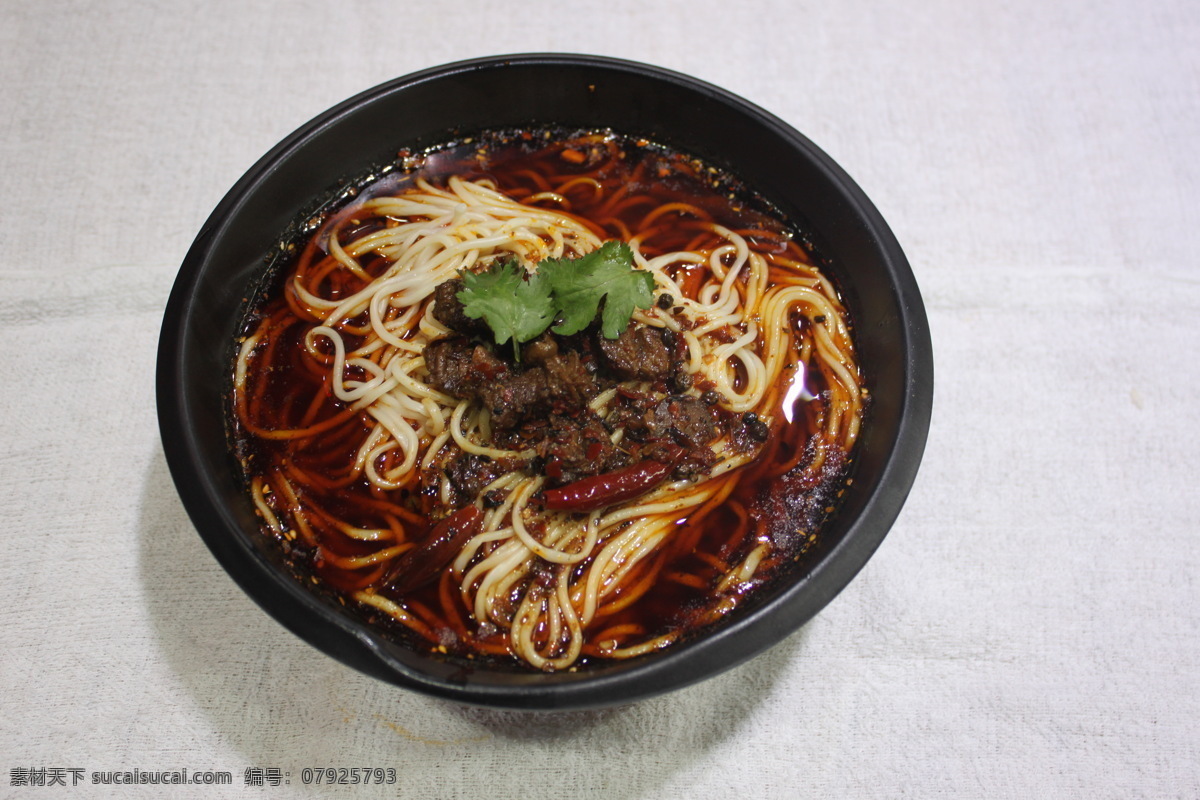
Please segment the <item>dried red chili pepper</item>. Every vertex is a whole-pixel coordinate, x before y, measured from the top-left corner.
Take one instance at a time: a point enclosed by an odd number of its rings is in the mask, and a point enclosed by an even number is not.
[[[475,505],[468,505],[434,525],[424,542],[404,553],[393,567],[384,584],[392,593],[403,594],[410,592],[428,583],[444,569],[481,528],[483,514]]]
[[[647,460],[609,473],[588,477],[559,488],[545,491],[543,495],[545,506],[550,509],[582,512],[595,510],[640,496],[652,489],[668,477],[684,451],[679,447],[664,448],[667,461]]]

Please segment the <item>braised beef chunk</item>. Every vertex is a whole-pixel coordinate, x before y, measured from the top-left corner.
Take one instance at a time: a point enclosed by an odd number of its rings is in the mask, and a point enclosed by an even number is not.
[[[463,453],[450,461],[444,469],[446,475],[449,479],[453,492],[452,505],[457,508],[472,502],[487,485],[511,468],[507,465],[503,465],[486,456],[468,453]]]
[[[424,358],[431,385],[438,390],[458,397],[466,392],[470,386],[477,382],[478,377],[472,367],[471,353],[474,347],[463,337],[452,337],[428,343],[424,351]]]
[[[600,388],[594,376],[588,372],[580,356],[574,352],[566,352],[546,359],[540,368],[546,372],[553,400],[568,404],[572,407],[582,407],[598,393]]]
[[[479,387],[509,372],[508,366],[486,347],[473,343],[464,336],[454,336],[432,342],[425,347],[424,356],[431,384],[434,388],[456,397],[469,398],[475,397]]]
[[[502,429],[512,428],[529,416],[553,411],[557,409],[579,409],[600,391],[597,381],[587,372],[577,352],[568,352],[546,357],[539,366],[530,366],[520,372],[510,371],[490,381],[483,382],[476,391],[478,397],[491,412],[493,426]]]
[[[631,322],[617,339],[608,339],[601,334],[597,336],[597,342],[607,368],[620,380],[658,381],[667,379],[673,372],[672,349],[664,339],[664,330]]]
[[[537,451],[544,461],[544,472],[550,486],[559,486],[612,469],[625,460],[624,454],[620,455],[598,417],[593,412],[586,411],[575,416],[553,415],[548,418],[544,439],[539,443]]]
[[[673,477],[679,479],[690,477],[707,472],[716,462],[716,457],[709,445],[718,436],[719,431],[711,408],[698,398],[687,396],[671,396],[661,400],[645,415],[646,427],[651,438],[651,450],[669,443],[683,449],[683,455],[675,461]],[[646,457],[655,457],[651,452]]]
[[[457,277],[437,285],[434,293],[435,307],[434,314],[438,320],[451,329],[466,334],[482,336],[488,332],[488,326],[482,318],[474,319],[466,315],[462,303],[458,300],[457,295],[464,287],[463,281]]]
[[[628,392],[622,395],[607,420],[611,427],[623,427],[635,441],[669,438],[677,441],[681,447],[698,447],[707,445],[717,437],[718,431],[713,410],[699,398],[688,396],[669,396],[656,401],[654,396],[645,396]]]
[[[483,404],[490,412],[493,427],[503,429],[513,428],[528,414],[540,409],[550,392],[545,371],[540,368],[507,375],[505,379],[487,383],[480,387],[477,395]]]
[[[672,396],[664,399],[657,404],[653,412],[652,429],[659,435],[666,434],[681,446],[695,448],[707,445],[717,436],[717,427],[711,410],[700,399],[684,396]]]

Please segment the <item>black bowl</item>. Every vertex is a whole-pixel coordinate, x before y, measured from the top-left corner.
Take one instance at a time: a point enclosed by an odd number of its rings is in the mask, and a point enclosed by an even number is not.
[[[217,560],[257,603],[300,638],[362,672],[413,690],[474,704],[527,709],[566,709],[621,704],[679,688],[722,672],[770,647],[806,622],[846,586],[880,544],[899,512],[915,477],[927,435],[932,399],[932,354],[924,308],[904,254],[870,200],[830,158],[784,122],[737,96],[692,78],[646,65],[598,57],[550,54],[487,58],[430,69],[376,87],[333,108],[297,130],[256,163],[223,199],[204,225],[181,267],[165,312],[158,356],[157,397],[161,434],[170,470],[187,511]],[[419,149],[474,130],[532,124],[614,129],[687,151],[740,177],[790,218],[813,232],[856,324],[858,352],[874,401],[858,444],[855,480],[823,534],[817,555],[805,568],[776,582],[713,631],[653,655],[576,672],[530,674],[471,668],[402,646],[382,637],[343,608],[310,592],[290,577],[273,545],[263,536],[230,454],[224,423],[231,349],[247,296],[284,229],[340,183],[394,157],[400,147]]]

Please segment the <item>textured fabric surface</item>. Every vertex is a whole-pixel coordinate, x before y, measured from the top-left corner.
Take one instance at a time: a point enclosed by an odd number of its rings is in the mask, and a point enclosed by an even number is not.
[[[90,785],[93,771],[230,770],[234,787],[180,786],[174,798],[376,796],[413,798],[1200,797],[1200,491],[1200,255],[1200,7],[1188,0],[933,2],[681,2],[396,4],[383,2],[66,3],[7,0],[0,8],[0,498],[6,576],[0,584],[0,796],[164,797],[154,789]],[[696,687],[625,708],[550,716],[466,709],[401,691],[350,671],[292,636],[252,604],[215,562],[191,526],[167,473],[153,403],[155,350],[162,311],[179,263],[207,215],[237,178],[278,140],[329,105],[395,76],[459,58],[528,51],[586,52],[650,61],[732,89],[790,122],[836,159],[874,200],[907,252],[927,303],[937,367],[934,419],[923,468],[901,517],[867,569],[810,624],[758,659]],[[394,767],[400,783],[376,791],[300,785],[303,767]],[[83,769],[78,787],[19,787],[30,770]],[[245,787],[246,768],[280,769],[290,785]]]

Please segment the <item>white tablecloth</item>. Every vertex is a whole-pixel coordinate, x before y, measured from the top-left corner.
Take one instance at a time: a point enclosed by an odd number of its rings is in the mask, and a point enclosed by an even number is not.
[[[399,784],[354,795],[411,798],[1200,797],[1200,464],[1200,214],[1200,7],[1188,0],[839,2],[496,3],[96,3],[11,0],[0,6],[0,510],[5,570],[0,606],[0,797],[157,797],[161,788],[92,785],[93,772],[227,770],[233,786],[178,786],[174,798],[351,796],[349,789],[301,784],[304,767],[394,767]],[[653,62],[730,88],[788,120],[839,161],[875,201],[906,250],[927,302],[938,372],[934,417],[925,463],[900,520],[864,572],[813,622],[764,656],[704,684],[625,708],[552,716],[463,709],[364,678],[293,637],[250,602],[213,560],[187,519],[165,468],[152,391],[160,316],[177,268],[206,215],[246,168],[282,137],[328,106],[384,80],[458,58],[528,51],[588,52]],[[26,786],[63,777],[66,787]]]

